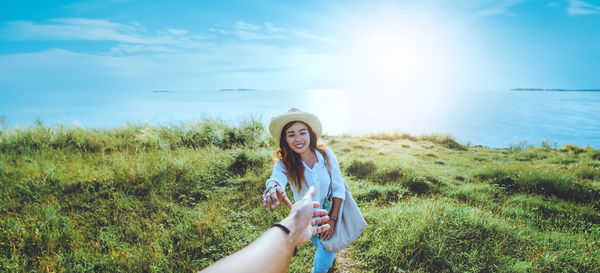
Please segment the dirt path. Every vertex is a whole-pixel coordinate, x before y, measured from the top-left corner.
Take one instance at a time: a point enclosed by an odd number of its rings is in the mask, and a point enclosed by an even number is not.
[[[355,262],[350,255],[351,251],[352,253],[352,248],[347,248],[337,253],[332,269],[328,272],[343,273],[350,273],[359,272],[358,269],[358,263]]]

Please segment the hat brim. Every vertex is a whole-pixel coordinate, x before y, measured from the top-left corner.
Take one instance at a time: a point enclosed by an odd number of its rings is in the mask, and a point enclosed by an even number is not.
[[[322,125],[317,116],[311,113],[303,112],[287,112],[283,114],[272,119],[271,120],[269,127],[270,132],[272,136],[278,143],[280,142],[281,132],[284,126],[290,122],[297,121],[301,121],[310,126],[312,130],[318,138],[321,134],[322,130]]]

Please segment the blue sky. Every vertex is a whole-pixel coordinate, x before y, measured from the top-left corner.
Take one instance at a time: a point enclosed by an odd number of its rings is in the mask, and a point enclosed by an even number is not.
[[[600,2],[588,0],[534,1],[504,0],[376,1],[135,1],[123,0],[101,1],[40,1],[6,0],[0,10],[0,95],[8,100],[48,94],[69,94],[81,92],[118,92],[158,90],[209,91],[224,88],[289,89],[333,88],[352,89],[500,89],[518,87],[564,88],[600,88]]]

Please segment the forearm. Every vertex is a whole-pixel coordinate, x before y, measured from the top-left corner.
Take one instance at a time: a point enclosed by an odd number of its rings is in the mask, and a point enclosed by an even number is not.
[[[331,211],[330,209],[329,216],[332,218],[337,218],[339,214],[339,210],[342,202],[342,199],[341,198],[333,197],[333,201]]]
[[[203,273],[214,272],[285,272],[292,258],[294,247],[293,243],[288,234],[279,228],[275,227],[265,232],[255,241],[243,249],[221,260],[202,271]]]

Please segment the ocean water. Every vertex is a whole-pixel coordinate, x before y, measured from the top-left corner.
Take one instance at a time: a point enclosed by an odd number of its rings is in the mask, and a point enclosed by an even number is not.
[[[241,120],[252,118],[261,120],[267,125],[270,118],[293,107],[315,113],[320,117],[326,134],[341,134],[345,133],[359,135],[377,132],[406,132],[417,135],[431,133],[449,133],[461,142],[492,147],[507,147],[512,143],[524,141],[537,146],[544,140],[560,145],[571,144],[600,148],[600,92],[520,92],[503,90],[405,91],[317,89],[311,90],[206,91],[126,92],[45,94],[13,96],[0,102],[0,116],[4,116],[8,128],[21,128],[34,125],[37,119],[48,125],[60,124],[99,128],[108,128],[130,123],[149,123],[159,125],[179,124],[183,122],[198,121],[204,118],[218,118],[235,125]]]

